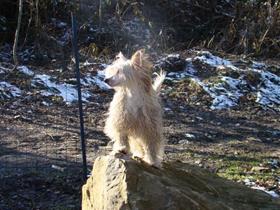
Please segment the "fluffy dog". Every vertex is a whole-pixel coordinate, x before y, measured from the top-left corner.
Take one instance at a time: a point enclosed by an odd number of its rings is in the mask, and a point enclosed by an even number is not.
[[[114,96],[109,108],[108,117],[105,124],[104,133],[114,142],[112,154],[121,153],[132,154],[132,156],[140,158],[148,164],[160,167],[163,156],[164,144],[162,130],[162,114],[159,96],[159,92],[162,84],[165,78],[165,73],[161,72],[153,82],[151,77],[152,71],[152,65],[143,50],[139,50],[129,59],[125,58],[122,53],[119,53],[114,62],[105,69],[105,82],[115,90]]]

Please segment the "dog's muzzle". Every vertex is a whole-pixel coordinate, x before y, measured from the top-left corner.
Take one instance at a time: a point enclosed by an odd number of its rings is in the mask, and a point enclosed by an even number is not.
[[[114,82],[112,78],[106,78],[105,77],[104,82],[111,87],[113,86]]]
[[[108,83],[109,85],[110,79],[106,79],[105,77],[104,81],[107,85]]]

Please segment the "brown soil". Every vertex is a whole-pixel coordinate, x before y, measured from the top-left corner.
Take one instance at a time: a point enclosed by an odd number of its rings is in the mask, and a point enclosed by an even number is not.
[[[3,103],[0,108],[1,115],[0,124],[0,210],[15,209],[79,209],[82,183],[82,167],[79,131],[78,110],[76,104],[70,105],[59,103],[48,107],[43,105],[39,101],[31,101],[28,97]],[[253,176],[257,183],[279,193],[280,191],[278,180],[280,175],[279,167],[277,168],[267,165],[268,161],[273,160],[280,162],[280,121],[278,113],[272,110],[265,110],[259,106],[253,107],[244,107],[228,110],[214,111],[209,109],[206,103],[190,103],[170,94],[163,94],[163,108],[168,107],[164,115],[164,133],[167,141],[166,146],[166,161],[178,160],[198,165],[227,178],[240,182],[247,176]],[[105,114],[113,93],[102,92],[96,88],[91,89],[97,96],[84,106],[88,164],[89,171],[97,155],[109,153],[110,148],[106,146],[109,140],[102,132],[104,124]],[[228,169],[240,162],[245,167],[228,174]],[[269,168],[256,174],[252,173],[252,166],[261,166]],[[262,180],[258,175],[268,178]],[[191,84],[187,84],[186,91]]]

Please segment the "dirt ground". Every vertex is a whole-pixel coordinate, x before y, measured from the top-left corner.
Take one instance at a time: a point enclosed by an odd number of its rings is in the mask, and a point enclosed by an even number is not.
[[[49,106],[42,104],[42,97],[33,92],[32,95],[25,95],[19,98],[2,102],[0,108],[1,117],[0,122],[0,210],[17,209],[21,210],[40,209],[80,209],[82,178],[82,163],[79,134],[78,108],[76,103],[68,105],[58,100]],[[162,93],[162,104],[164,112],[164,134],[166,138],[165,161],[180,161],[197,165],[228,179],[247,184],[254,184],[280,194],[280,122],[279,113],[271,109],[249,104],[222,110],[211,110],[207,104],[207,98],[199,98],[198,102],[188,103],[182,95],[178,95],[178,88],[174,90],[176,94],[166,94],[166,90],[174,84],[166,84]],[[108,154],[111,146],[107,146],[109,140],[103,133],[105,114],[113,95],[112,91],[103,91],[93,86],[91,90],[94,96],[89,102],[84,104],[85,123],[88,169],[89,174],[96,157],[103,154]]]
[[[23,102],[14,101],[1,106],[0,136],[1,140],[1,151],[0,155],[1,171],[1,192],[0,206],[1,210],[16,209],[79,209],[82,183],[81,162],[77,110],[76,106],[57,106],[45,108]],[[278,115],[272,111],[257,108],[248,110],[214,111],[198,106],[186,106],[180,108],[173,99],[163,97],[163,106],[171,107],[165,111],[164,120],[164,131],[167,142],[165,150],[166,156],[166,161],[178,160],[198,165],[222,176],[240,182],[246,177],[250,177],[259,184],[279,192],[279,168],[274,168],[269,165],[269,161],[280,161],[280,150],[279,133],[280,125]],[[107,145],[108,139],[102,132],[105,117],[105,113],[112,95],[108,94],[101,96],[105,103],[90,103],[85,106],[85,117],[88,161],[89,169],[97,155],[109,153]],[[31,168],[36,164],[37,168]]]

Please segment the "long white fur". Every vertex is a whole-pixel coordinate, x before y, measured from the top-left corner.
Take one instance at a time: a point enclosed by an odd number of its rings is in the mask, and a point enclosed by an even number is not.
[[[153,87],[156,92],[159,93],[160,93],[160,91],[162,84],[164,81],[166,76],[166,72],[161,71],[158,75],[158,73],[154,73],[156,74],[156,77],[153,83]]]
[[[160,103],[159,94],[160,89],[165,77],[165,73],[161,72],[152,83],[151,74],[151,65],[145,53],[141,50],[135,53],[131,59],[127,59],[121,54],[118,55],[118,59],[110,66],[105,70],[106,82],[115,89],[115,93],[109,108],[108,116],[105,123],[104,132],[114,143],[113,148],[113,154],[124,152],[140,158],[149,164],[160,167],[164,151],[164,140],[162,132],[162,111]]]

